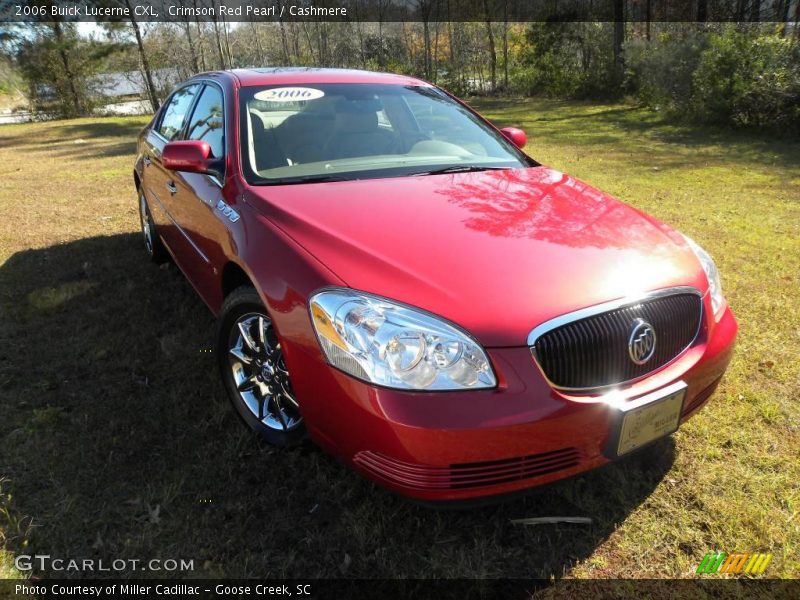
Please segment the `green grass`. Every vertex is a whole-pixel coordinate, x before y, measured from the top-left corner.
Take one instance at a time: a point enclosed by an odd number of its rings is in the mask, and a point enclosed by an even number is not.
[[[522,125],[529,135],[528,153],[546,164],[578,176],[688,233],[711,252],[722,271],[724,289],[741,325],[738,349],[727,376],[711,403],[673,437],[605,469],[563,482],[501,506],[446,513],[413,505],[370,484],[310,445],[284,451],[266,447],[244,430],[228,406],[209,355],[214,320],[174,267],[159,269],[147,263],[141,250],[131,172],[134,136],[145,120],[134,118],[65,121],[0,127],[0,549],[0,576],[8,572],[10,555],[35,552],[67,557],[195,559],[195,576],[394,577],[690,577],[707,550],[774,552],[767,576],[800,577],[800,397],[800,144],[662,123],[655,114],[626,106],[528,100],[475,102],[477,108],[503,125]],[[590,516],[593,525],[515,526],[510,519],[554,515]]]

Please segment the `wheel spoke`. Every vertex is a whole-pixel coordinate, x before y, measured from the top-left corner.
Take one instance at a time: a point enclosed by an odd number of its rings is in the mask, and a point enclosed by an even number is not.
[[[255,376],[251,376],[239,383],[237,387],[238,391],[241,392],[253,391],[258,386],[258,382]]]
[[[281,394],[275,394],[271,396],[275,410],[276,415],[284,431],[288,430],[287,429],[287,424],[283,410],[279,400]]]
[[[243,352],[243,348],[239,346],[232,348],[229,351],[230,354],[235,357],[241,362],[248,365],[252,364],[252,358],[248,356]]]
[[[299,410],[299,405],[295,398],[285,389],[285,386],[281,386],[283,387],[283,397],[293,406],[297,409]]]
[[[245,323],[239,321],[238,327],[241,334],[244,342],[253,352],[257,352],[257,347],[255,342],[251,336]]]
[[[258,316],[258,335],[261,346],[265,355],[269,354],[271,350],[267,342],[265,330],[265,320],[263,316]]]

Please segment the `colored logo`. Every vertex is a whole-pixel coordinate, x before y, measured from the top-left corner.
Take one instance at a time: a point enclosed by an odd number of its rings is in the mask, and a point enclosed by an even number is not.
[[[737,553],[729,555],[723,552],[707,553],[697,568],[696,573],[703,574],[714,574],[718,573],[739,574],[760,574],[764,572],[773,555],[772,553]]]

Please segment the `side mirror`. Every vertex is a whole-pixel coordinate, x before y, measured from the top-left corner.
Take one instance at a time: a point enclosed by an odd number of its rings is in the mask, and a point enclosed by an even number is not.
[[[500,130],[502,134],[510,140],[516,146],[521,149],[526,145],[527,141],[527,137],[525,133],[522,129],[511,127],[507,127]]]
[[[208,142],[199,140],[190,140],[186,141],[176,141],[167,143],[162,154],[162,160],[164,167],[171,170],[198,173],[208,173],[214,171],[213,167],[215,162],[211,157],[211,149]]]

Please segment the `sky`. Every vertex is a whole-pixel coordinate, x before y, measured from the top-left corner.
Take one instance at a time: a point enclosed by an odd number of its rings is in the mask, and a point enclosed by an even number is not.
[[[78,31],[82,36],[87,37],[96,37],[98,38],[102,36],[102,30],[98,23],[94,22],[78,22]]]

